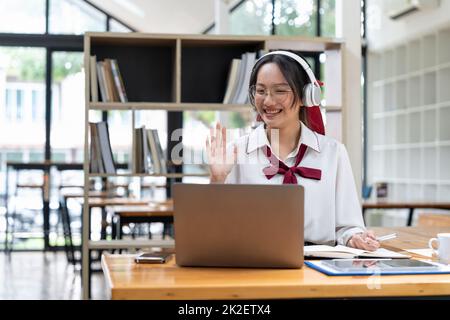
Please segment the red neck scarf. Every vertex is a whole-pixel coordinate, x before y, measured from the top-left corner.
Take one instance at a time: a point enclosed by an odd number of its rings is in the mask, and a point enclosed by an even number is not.
[[[288,167],[284,162],[279,160],[276,156],[272,154],[271,149],[267,145],[263,147],[263,151],[269,160],[270,162],[270,166],[264,168],[263,171],[267,178],[270,179],[277,174],[284,174],[283,184],[297,184],[297,179],[295,175],[296,174],[304,178],[308,178],[317,180],[321,180],[321,170],[312,168],[302,167],[298,167],[298,166],[303,158],[307,148],[307,145],[301,144],[297,154],[295,163],[293,167]]]

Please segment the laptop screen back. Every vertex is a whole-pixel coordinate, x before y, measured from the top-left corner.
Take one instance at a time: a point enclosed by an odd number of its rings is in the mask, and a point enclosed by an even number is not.
[[[176,263],[181,266],[255,267],[284,268],[300,268],[303,263],[304,201],[304,192],[303,187],[296,185],[266,185],[196,184],[175,184],[173,189]]]

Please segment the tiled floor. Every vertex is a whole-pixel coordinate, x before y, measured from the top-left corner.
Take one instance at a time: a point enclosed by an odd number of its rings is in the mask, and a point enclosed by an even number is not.
[[[77,300],[81,298],[81,273],[72,266],[67,263],[66,257],[63,252],[54,253],[32,252],[13,252],[9,258],[2,251],[0,254],[0,300],[17,299],[50,300]],[[100,271],[92,275],[92,299],[105,299],[107,298],[103,275]]]

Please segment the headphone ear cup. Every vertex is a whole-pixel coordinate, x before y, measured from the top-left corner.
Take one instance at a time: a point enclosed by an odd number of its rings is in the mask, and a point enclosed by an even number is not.
[[[312,95],[312,90],[314,89],[311,83],[308,84],[303,87],[303,94],[302,101],[303,105],[307,107],[315,105],[313,104]]]
[[[321,93],[320,87],[317,86],[311,83],[308,83],[308,84],[304,86],[303,91],[303,100],[302,98],[303,105],[308,107],[320,105]]]
[[[312,89],[311,92],[311,97],[312,105],[315,106],[320,105],[321,101],[321,90],[319,86],[311,84]]]

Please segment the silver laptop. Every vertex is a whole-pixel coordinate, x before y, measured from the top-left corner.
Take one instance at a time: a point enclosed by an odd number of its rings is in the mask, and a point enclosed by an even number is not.
[[[302,186],[294,185],[242,185],[220,184],[174,184],[173,188],[174,208],[174,223],[176,263],[181,266],[251,267],[272,268],[301,268],[303,264],[304,218],[304,191]]]

